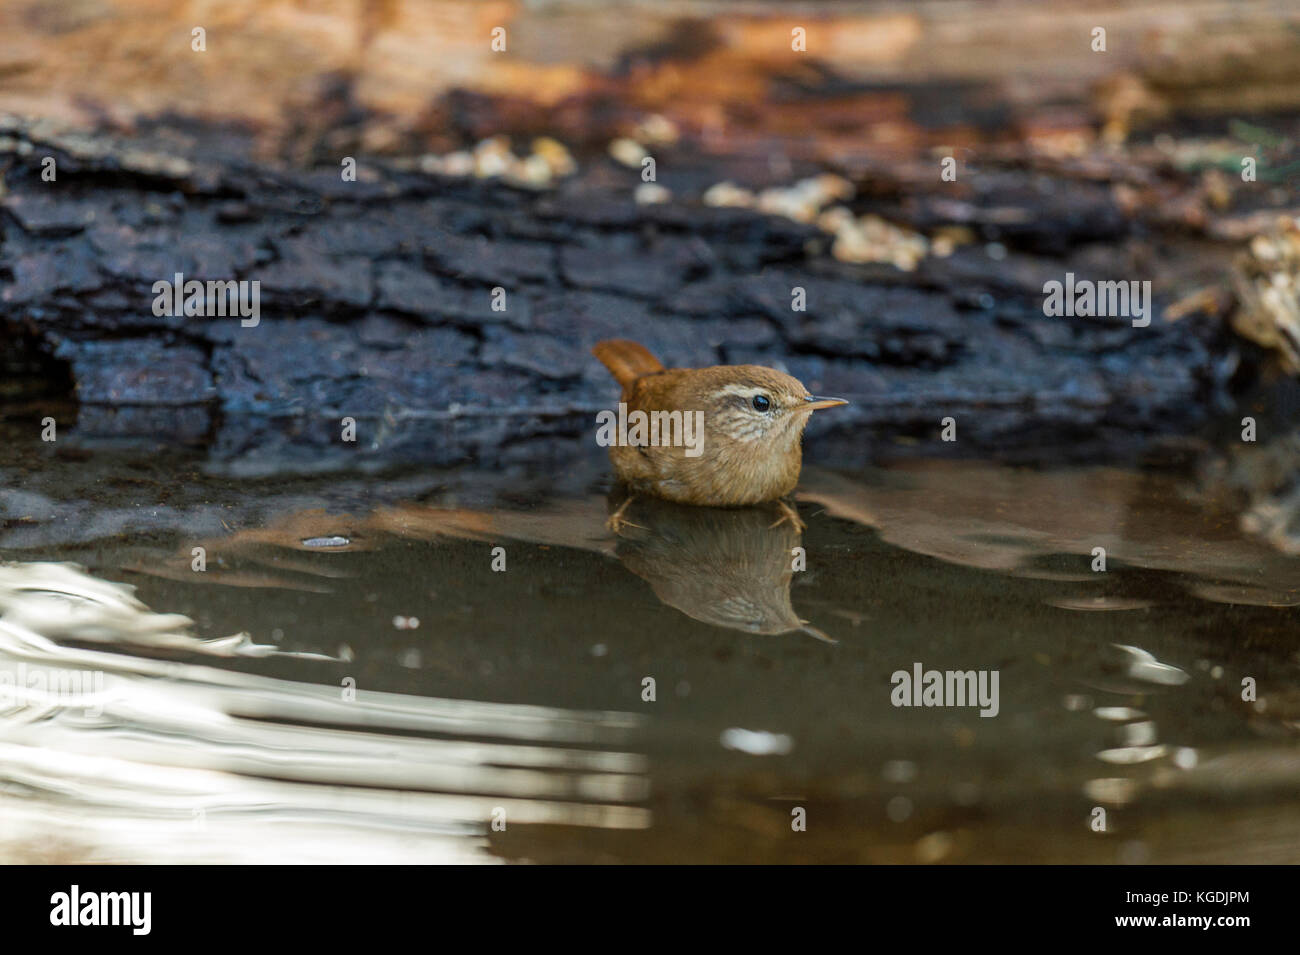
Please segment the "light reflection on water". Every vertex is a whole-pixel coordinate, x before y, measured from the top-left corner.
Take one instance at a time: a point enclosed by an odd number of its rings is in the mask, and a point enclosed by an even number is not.
[[[666,861],[1299,861],[1300,668],[1294,640],[1300,564],[1151,476],[1106,469],[1037,472],[970,464],[922,465],[851,477],[809,469],[803,488],[804,535],[764,514],[640,505],[617,541],[603,529],[611,502],[597,496],[550,501],[530,509],[471,509],[419,504],[360,506],[347,513],[294,509],[234,533],[104,549],[94,576],[68,565],[33,561],[0,565],[0,670],[63,673],[0,709],[0,856],[101,861],[476,861],[573,858]],[[917,662],[943,669],[999,669],[1003,698],[999,717],[889,706],[889,673]],[[793,806],[807,807],[811,827],[794,839],[788,821]],[[131,574],[159,612],[153,612],[117,581]],[[1097,805],[1110,811],[1106,834],[1088,828]],[[1260,700],[1241,700],[1242,678],[1258,680]],[[489,554],[504,545],[510,569],[495,573]],[[1094,547],[1106,548],[1108,572],[1091,571]],[[654,703],[640,696],[646,675],[659,682]],[[193,570],[193,547],[205,547],[207,570]],[[492,830],[494,811],[503,810],[509,835]]]
[[[484,833],[495,813],[509,823],[638,828],[650,824],[647,811],[635,805],[646,797],[645,757],[619,748],[633,742],[640,716],[361,691],[345,700],[346,690],[134,655],[128,651],[185,651],[191,658],[280,655],[282,651],[252,643],[246,633],[212,641],[192,637],[186,617],[150,612],[127,588],[90,577],[70,564],[23,563],[0,566],[0,670],[19,676],[0,710],[0,777],[3,781],[0,839],[12,851],[58,843],[89,861],[463,861],[486,858]],[[115,652],[79,647],[111,642]]]

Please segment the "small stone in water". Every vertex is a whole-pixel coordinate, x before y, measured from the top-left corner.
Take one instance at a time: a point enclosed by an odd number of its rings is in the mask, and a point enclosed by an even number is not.
[[[306,547],[320,548],[341,547],[346,546],[350,544],[350,540],[344,536],[337,536],[319,537],[304,539],[300,543]]]
[[[720,741],[725,748],[756,755],[782,755],[790,752],[793,747],[793,739],[786,734],[778,734],[765,731],[755,731],[734,727],[726,730],[722,733]]]

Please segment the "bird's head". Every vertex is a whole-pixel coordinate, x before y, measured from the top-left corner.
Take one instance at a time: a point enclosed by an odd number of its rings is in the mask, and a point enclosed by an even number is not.
[[[705,430],[712,441],[750,443],[759,442],[778,447],[796,445],[813,411],[848,404],[844,399],[813,396],[799,380],[785,373],[761,366],[739,365],[704,369],[700,382],[699,406],[705,411]]]

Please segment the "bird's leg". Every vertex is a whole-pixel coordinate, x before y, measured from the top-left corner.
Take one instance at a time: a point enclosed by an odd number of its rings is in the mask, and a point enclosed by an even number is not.
[[[623,514],[635,498],[635,494],[630,494],[623,502],[607,519],[605,523],[606,528],[615,534],[619,534],[623,527],[636,527],[644,530],[641,526],[630,522],[623,519]]]
[[[769,526],[769,529],[773,529],[787,522],[791,523],[797,533],[801,533],[805,530],[806,526],[800,517],[796,508],[784,499],[778,499],[776,503],[782,515],[779,519]]]

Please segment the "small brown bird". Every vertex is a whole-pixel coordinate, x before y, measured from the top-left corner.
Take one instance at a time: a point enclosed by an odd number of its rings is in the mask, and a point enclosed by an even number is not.
[[[628,413],[680,412],[702,423],[702,442],[696,447],[683,447],[681,442],[611,443],[610,456],[617,478],[635,493],[646,493],[675,502],[700,506],[737,507],[778,500],[784,517],[802,529],[797,512],[781,499],[797,485],[802,463],[801,436],[812,411],[848,403],[844,399],[815,397],[794,376],[756,365],[716,366],[693,369],[666,369],[645,347],[628,340],[611,340],[598,343],[592,350],[622,387],[622,400]],[[626,502],[611,518],[610,526],[617,531]]]

